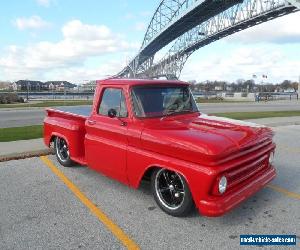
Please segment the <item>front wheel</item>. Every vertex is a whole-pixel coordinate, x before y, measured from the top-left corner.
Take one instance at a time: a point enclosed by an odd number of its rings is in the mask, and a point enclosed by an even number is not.
[[[69,147],[66,141],[62,138],[56,137],[55,142],[55,151],[57,159],[61,165],[65,166],[66,167],[71,167],[73,164],[73,162],[70,157]]]
[[[179,217],[187,215],[190,212],[194,205],[194,203],[187,183],[183,176],[176,172],[165,169],[157,169],[152,173],[151,182],[151,188],[156,202],[160,208],[168,214],[174,216]]]

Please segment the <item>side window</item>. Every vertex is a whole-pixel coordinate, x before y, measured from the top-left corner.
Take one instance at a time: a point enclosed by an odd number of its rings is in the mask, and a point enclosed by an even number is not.
[[[104,115],[104,116],[108,116],[108,111],[111,109],[115,109],[117,112],[117,116],[120,117],[127,117],[127,115],[128,115],[126,106],[125,99],[122,89],[108,88],[106,90],[105,88],[103,95],[99,109],[98,113]]]

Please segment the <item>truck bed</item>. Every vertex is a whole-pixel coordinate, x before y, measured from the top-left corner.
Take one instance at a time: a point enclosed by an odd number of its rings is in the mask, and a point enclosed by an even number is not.
[[[59,107],[55,108],[55,110],[60,111],[66,113],[68,113],[73,115],[86,117],[90,116],[92,110],[92,106],[88,105],[83,105],[85,106],[73,106]]]
[[[84,140],[86,131],[85,128],[85,122],[87,118],[91,115],[92,107],[90,106],[68,106],[70,107],[65,107],[49,108],[45,110],[47,114],[44,121],[44,141],[48,147],[55,137],[59,137],[64,139],[68,142],[71,158],[72,160],[81,164],[85,166],[85,155]]]

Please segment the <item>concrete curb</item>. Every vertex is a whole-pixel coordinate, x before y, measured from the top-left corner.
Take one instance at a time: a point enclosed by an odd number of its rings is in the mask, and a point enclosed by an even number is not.
[[[1,155],[0,158],[0,162],[4,162],[8,161],[24,159],[36,157],[43,156],[47,155],[54,154],[54,153],[53,149],[44,149],[46,150],[41,150],[25,152],[21,153],[15,153],[7,155]]]

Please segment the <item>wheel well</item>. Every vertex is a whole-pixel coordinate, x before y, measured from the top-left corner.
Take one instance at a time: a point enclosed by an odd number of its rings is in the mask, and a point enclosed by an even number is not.
[[[151,176],[154,170],[159,169],[162,167],[153,166],[151,167],[150,167],[146,170],[144,174],[143,173],[142,181],[149,181],[151,180]]]
[[[54,148],[54,144],[55,138],[58,136],[53,135],[52,134],[49,144],[49,146]]]

